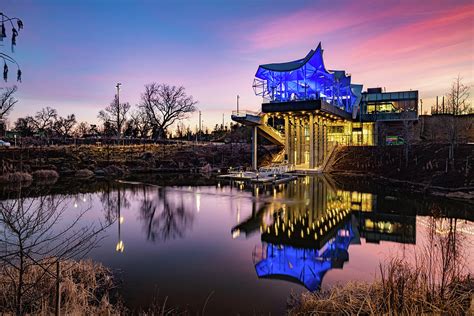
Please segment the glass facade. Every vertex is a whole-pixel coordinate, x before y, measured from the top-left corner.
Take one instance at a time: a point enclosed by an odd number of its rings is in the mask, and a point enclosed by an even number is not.
[[[408,91],[396,92],[382,93],[380,89],[369,89],[369,92],[362,93],[361,107],[362,111],[362,119],[370,121],[400,119],[408,119],[417,117],[418,99],[418,91]],[[375,90],[378,92],[371,92]]]
[[[357,97],[352,88],[351,83],[351,77],[343,71],[336,71],[326,70],[322,55],[321,43],[316,50],[312,50],[305,58],[287,63],[260,65],[256,73],[253,86],[256,95],[261,96],[271,102],[281,102],[311,100],[322,100],[351,114]]]

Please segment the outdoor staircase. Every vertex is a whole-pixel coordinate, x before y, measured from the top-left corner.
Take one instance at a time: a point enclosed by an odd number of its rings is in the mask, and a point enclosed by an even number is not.
[[[259,134],[267,139],[274,144],[281,146],[284,146],[285,142],[283,135],[278,131],[270,126],[267,125],[262,122],[261,115],[260,113],[248,111],[240,111],[238,112],[234,111],[231,118],[235,121],[247,126],[253,126],[253,127],[257,126]]]
[[[279,132],[275,129],[265,124],[260,124],[262,125],[258,125],[258,130],[259,134],[267,139],[271,142],[275,144],[280,146],[284,146],[285,142],[285,140],[281,133]]]
[[[276,155],[272,157],[272,163],[283,163],[284,161],[285,150],[283,149],[284,150],[280,150]]]
[[[338,150],[338,146],[337,141],[330,146],[328,153],[321,166],[320,169],[321,172],[328,172],[330,171],[333,164],[337,155]]]

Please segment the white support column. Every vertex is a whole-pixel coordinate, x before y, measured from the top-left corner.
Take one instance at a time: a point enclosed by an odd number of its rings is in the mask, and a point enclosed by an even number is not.
[[[285,152],[285,156],[287,161],[289,162],[290,160],[290,153],[289,155],[290,149],[290,128],[289,119],[288,115],[284,115],[285,128],[284,133],[285,131],[285,149],[284,147]]]
[[[293,117],[291,115],[289,118],[289,133],[290,137],[289,142],[289,162],[290,164],[295,165],[295,122]]]
[[[252,166],[253,170],[257,171],[258,170],[257,161],[257,156],[258,150],[257,143],[258,127],[256,126],[253,127],[252,144]]]
[[[309,168],[313,169],[314,168],[315,168],[315,150],[314,145],[315,140],[314,133],[314,117],[313,113],[310,113],[309,116],[309,164]]]
[[[295,145],[296,151],[296,159],[295,164],[301,164],[302,159],[301,158],[301,123],[300,119],[295,119],[296,129],[296,141]]]

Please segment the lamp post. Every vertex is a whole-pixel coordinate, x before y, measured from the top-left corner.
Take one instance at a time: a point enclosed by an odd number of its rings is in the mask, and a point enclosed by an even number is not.
[[[239,101],[240,97],[241,96],[237,95],[237,115],[239,115]]]
[[[120,87],[121,83],[117,83],[116,85],[117,91],[117,108],[118,116],[118,120],[120,120],[120,104],[119,97]],[[121,138],[121,130],[117,130],[119,138]],[[117,121],[117,128],[119,128],[118,123]],[[119,143],[120,145],[120,141],[119,139]]]

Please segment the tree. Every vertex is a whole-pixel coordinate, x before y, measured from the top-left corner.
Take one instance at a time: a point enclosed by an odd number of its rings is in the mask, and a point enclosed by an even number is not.
[[[23,23],[20,19],[15,17],[11,18],[4,14],[5,13],[0,13],[0,17],[2,24],[0,30],[0,39],[1,41],[8,36],[5,25],[6,24],[11,26],[11,49],[13,53],[16,44],[16,39],[19,33],[19,30],[23,29]],[[21,82],[22,73],[17,62],[14,58],[9,55],[5,53],[0,51],[0,58],[3,59],[3,78],[6,82],[8,79],[8,75],[9,69],[8,64],[15,64],[17,67],[17,81]],[[0,45],[1,48],[4,45]],[[16,22],[16,25],[13,23]]]
[[[178,120],[185,119],[188,115],[196,110],[195,104],[197,104],[197,102],[193,100],[193,97],[187,95],[183,86],[176,87],[165,84],[152,83],[145,85],[145,91],[141,97],[141,102],[140,106],[145,112],[154,132],[155,136],[160,137],[164,137],[167,129]]]
[[[117,96],[115,96],[114,100],[103,110],[99,112],[98,118],[104,122],[104,125],[107,121],[108,125],[108,128],[112,128],[116,130],[116,135],[120,137],[122,134],[123,127],[127,119],[127,114],[131,107],[129,103],[119,103]]]
[[[58,136],[64,137],[66,138],[71,136],[73,128],[76,123],[76,119],[74,114],[71,114],[65,117],[59,117],[55,119],[53,126],[54,131],[58,134]]]
[[[33,136],[35,129],[34,119],[30,116],[28,116],[24,118],[18,118],[16,122],[15,123],[15,131],[19,133],[21,137],[26,137]]]
[[[76,259],[88,253],[101,239],[100,235],[109,224],[94,223],[78,227],[82,219],[90,207],[81,210],[67,220],[65,216],[67,205],[64,200],[55,196],[46,196],[23,198],[21,189],[15,198],[0,202],[0,259],[2,272],[6,277],[1,280],[16,293],[8,302],[12,305],[10,310],[14,310],[18,316],[29,313],[42,303],[41,299],[53,289],[43,287],[41,281],[47,276],[54,276],[54,270],[58,261]]]
[[[80,122],[79,125],[78,123],[74,132],[77,137],[84,137],[88,134],[90,130],[89,125],[87,122]]]
[[[38,132],[40,133],[49,134],[52,129],[55,120],[57,116],[57,112],[54,108],[46,107],[37,112],[35,116],[34,117],[33,122]]]
[[[142,138],[146,138],[148,137],[151,130],[151,126],[146,113],[142,108],[138,108],[136,111],[131,114],[131,121],[132,121],[138,137]]]
[[[17,86],[15,85],[11,87],[1,88],[0,89],[0,120],[3,119],[10,113],[14,106],[18,101],[13,95],[14,95],[17,90]]]
[[[453,81],[450,89],[447,94],[447,103],[448,113],[455,115],[465,114],[472,113],[473,109],[469,100],[470,92],[469,94],[470,86],[465,85],[462,81],[463,79],[459,74]]]
[[[143,192],[143,199],[140,206],[140,220],[142,220],[144,229],[147,235],[147,239],[153,242],[170,240],[175,239],[182,238],[189,229],[191,228],[194,221],[194,215],[185,208],[182,194],[179,202],[174,201],[168,197],[168,192],[166,188],[159,187],[154,195],[146,191]]]

